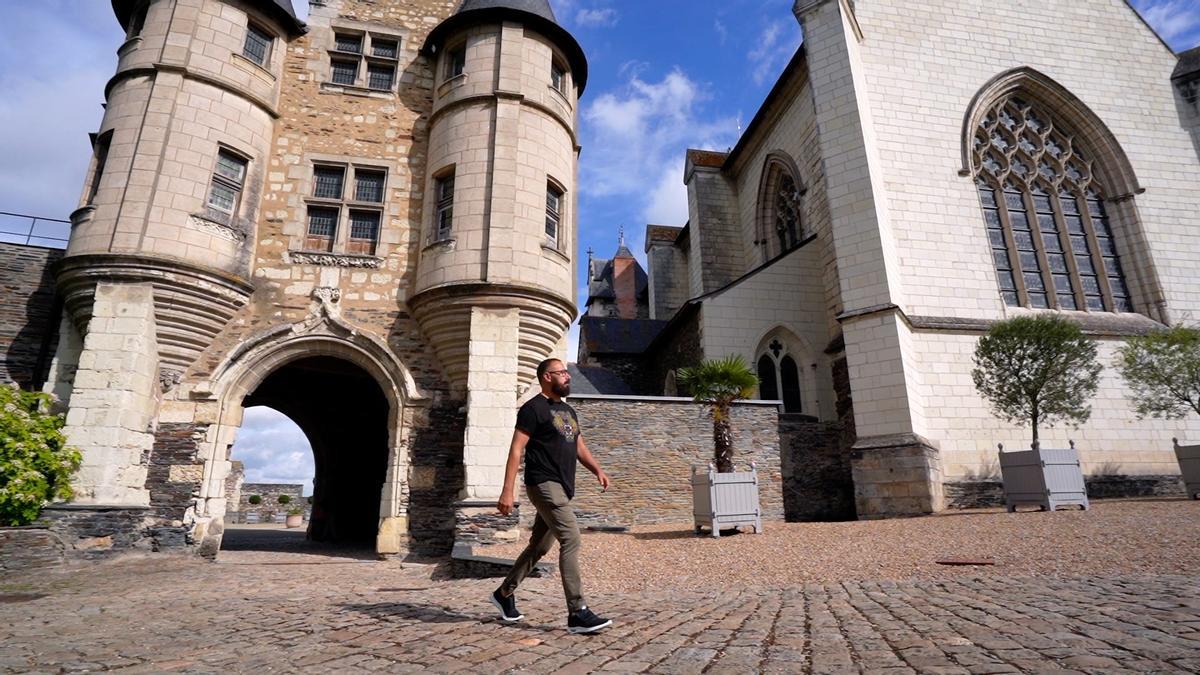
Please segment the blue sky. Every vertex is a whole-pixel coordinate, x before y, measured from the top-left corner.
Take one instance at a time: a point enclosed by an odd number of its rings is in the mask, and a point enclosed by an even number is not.
[[[598,257],[609,257],[616,249],[618,228],[624,227],[628,246],[641,257],[645,223],[682,225],[686,218],[686,193],[682,184],[683,151],[688,147],[723,149],[732,146],[802,39],[791,10],[792,0],[550,0],[559,19],[580,41],[589,59],[589,83],[581,104],[580,257],[590,246]],[[102,115],[103,87],[116,65],[115,51],[123,37],[107,0],[0,0],[0,211],[65,219],[77,203],[90,153],[87,134],[97,129]],[[298,482],[312,477],[312,455],[301,432],[275,411],[250,409],[233,455],[247,463],[248,481]],[[1134,0],[1133,4],[1177,52],[1200,44],[1200,0]],[[0,216],[0,231],[23,225]],[[306,0],[293,0],[302,16]]]

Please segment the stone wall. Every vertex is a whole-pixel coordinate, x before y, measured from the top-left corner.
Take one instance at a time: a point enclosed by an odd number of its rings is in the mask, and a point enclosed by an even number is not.
[[[64,253],[60,250],[0,242],[0,382],[15,382],[25,388],[38,388],[44,379],[56,338],[59,309],[56,304],[52,268]]]
[[[691,466],[707,466],[712,456],[712,426],[707,407],[682,398],[575,396],[569,400],[578,413],[583,434],[589,448],[614,483],[608,492],[602,494],[593,476],[581,465],[577,471],[577,489],[574,504],[582,525],[609,524],[692,523]],[[759,473],[761,509],[764,519],[780,519],[785,515],[777,406],[743,402],[733,407],[734,465],[740,470],[755,461]]]
[[[664,393],[663,388],[668,372],[699,363],[704,357],[701,332],[701,314],[703,310],[695,305],[682,309],[678,320],[672,320],[646,352],[644,363],[651,380],[655,385],[651,391],[657,394]],[[686,393],[680,390],[679,394]]]
[[[55,567],[65,563],[65,548],[61,539],[45,526],[28,526],[24,527],[0,527],[0,577],[8,573],[25,570]]]
[[[247,514],[254,513],[260,523],[271,522],[276,514],[286,514],[292,508],[298,506],[307,512],[309,508],[307,500],[303,495],[303,484],[252,483],[243,483],[240,499],[237,505],[237,513],[235,522],[247,522]],[[282,495],[287,495],[291,501],[287,504],[281,504],[278,499]],[[250,503],[250,497],[258,495],[262,501],[257,505]]]
[[[836,424],[820,422],[806,415],[779,414],[781,461],[786,521],[792,522],[855,520],[854,486],[852,481],[848,447],[841,444],[841,427]]]

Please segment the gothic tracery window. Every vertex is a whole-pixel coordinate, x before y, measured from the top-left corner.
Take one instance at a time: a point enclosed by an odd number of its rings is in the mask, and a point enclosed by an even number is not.
[[[779,185],[775,197],[775,233],[779,243],[780,251],[787,251],[799,244],[800,240],[800,218],[799,191],[793,178],[784,172],[779,181]]]
[[[1121,312],[1133,311],[1105,204],[1105,190],[1093,173],[1093,161],[1078,138],[1038,107],[1013,94],[995,103],[976,129],[973,141],[973,167],[1000,290],[1006,305],[1037,308]]]
[[[756,366],[759,382],[760,398],[764,400],[783,400],[785,412],[794,413],[802,412],[802,400],[798,366],[793,357],[787,353],[786,347],[777,337],[769,343],[766,350],[759,357]]]

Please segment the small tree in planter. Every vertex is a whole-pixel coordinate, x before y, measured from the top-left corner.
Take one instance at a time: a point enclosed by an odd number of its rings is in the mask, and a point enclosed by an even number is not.
[[[77,450],[67,446],[65,437],[61,430],[64,424],[63,416],[50,413],[51,397],[45,394],[23,391],[14,385],[0,385],[0,526],[18,526],[30,524],[38,517],[42,508],[47,502],[57,499],[69,499],[73,493],[68,479],[80,467],[82,456]]]
[[[1200,413],[1200,329],[1180,325],[1150,335],[1130,338],[1118,352],[1117,369],[1130,387],[1130,397],[1139,420],[1149,417],[1167,419],[1179,419],[1191,412]],[[1200,499],[1200,445],[1180,445],[1175,438],[1174,447],[1188,495]]]
[[[719,537],[721,526],[753,525],[756,532],[761,532],[761,512],[759,508],[757,472],[752,466],[750,472],[734,472],[731,416],[733,402],[752,396],[759,379],[740,356],[732,355],[720,360],[708,360],[694,367],[679,370],[678,382],[692,392],[694,400],[709,405],[713,424],[713,463],[706,473],[698,473],[693,466],[692,478],[695,527],[699,534],[702,525],[710,526],[713,537]]]
[[[975,350],[972,377],[977,390],[990,404],[996,417],[1032,429],[1031,451],[1001,452],[999,456],[1007,506],[1011,512],[1018,503],[1034,503],[1052,511],[1057,504],[1075,503],[1086,509],[1088,504],[1077,452],[1072,442],[1070,449],[1041,449],[1039,438],[1039,428],[1064,422],[1076,428],[1090,417],[1090,400],[1097,390],[1100,371],[1095,342],[1085,337],[1077,325],[1059,316],[1041,314],[998,322],[979,341]]]

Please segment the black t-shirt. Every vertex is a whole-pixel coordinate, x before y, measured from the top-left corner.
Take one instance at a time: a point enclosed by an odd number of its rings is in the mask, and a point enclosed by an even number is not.
[[[578,418],[573,408],[564,402],[553,402],[540,393],[525,403],[517,413],[516,428],[531,436],[525,450],[525,485],[534,485],[552,480],[561,484],[568,498],[573,498],[577,457],[576,450],[576,440],[579,435]]]

